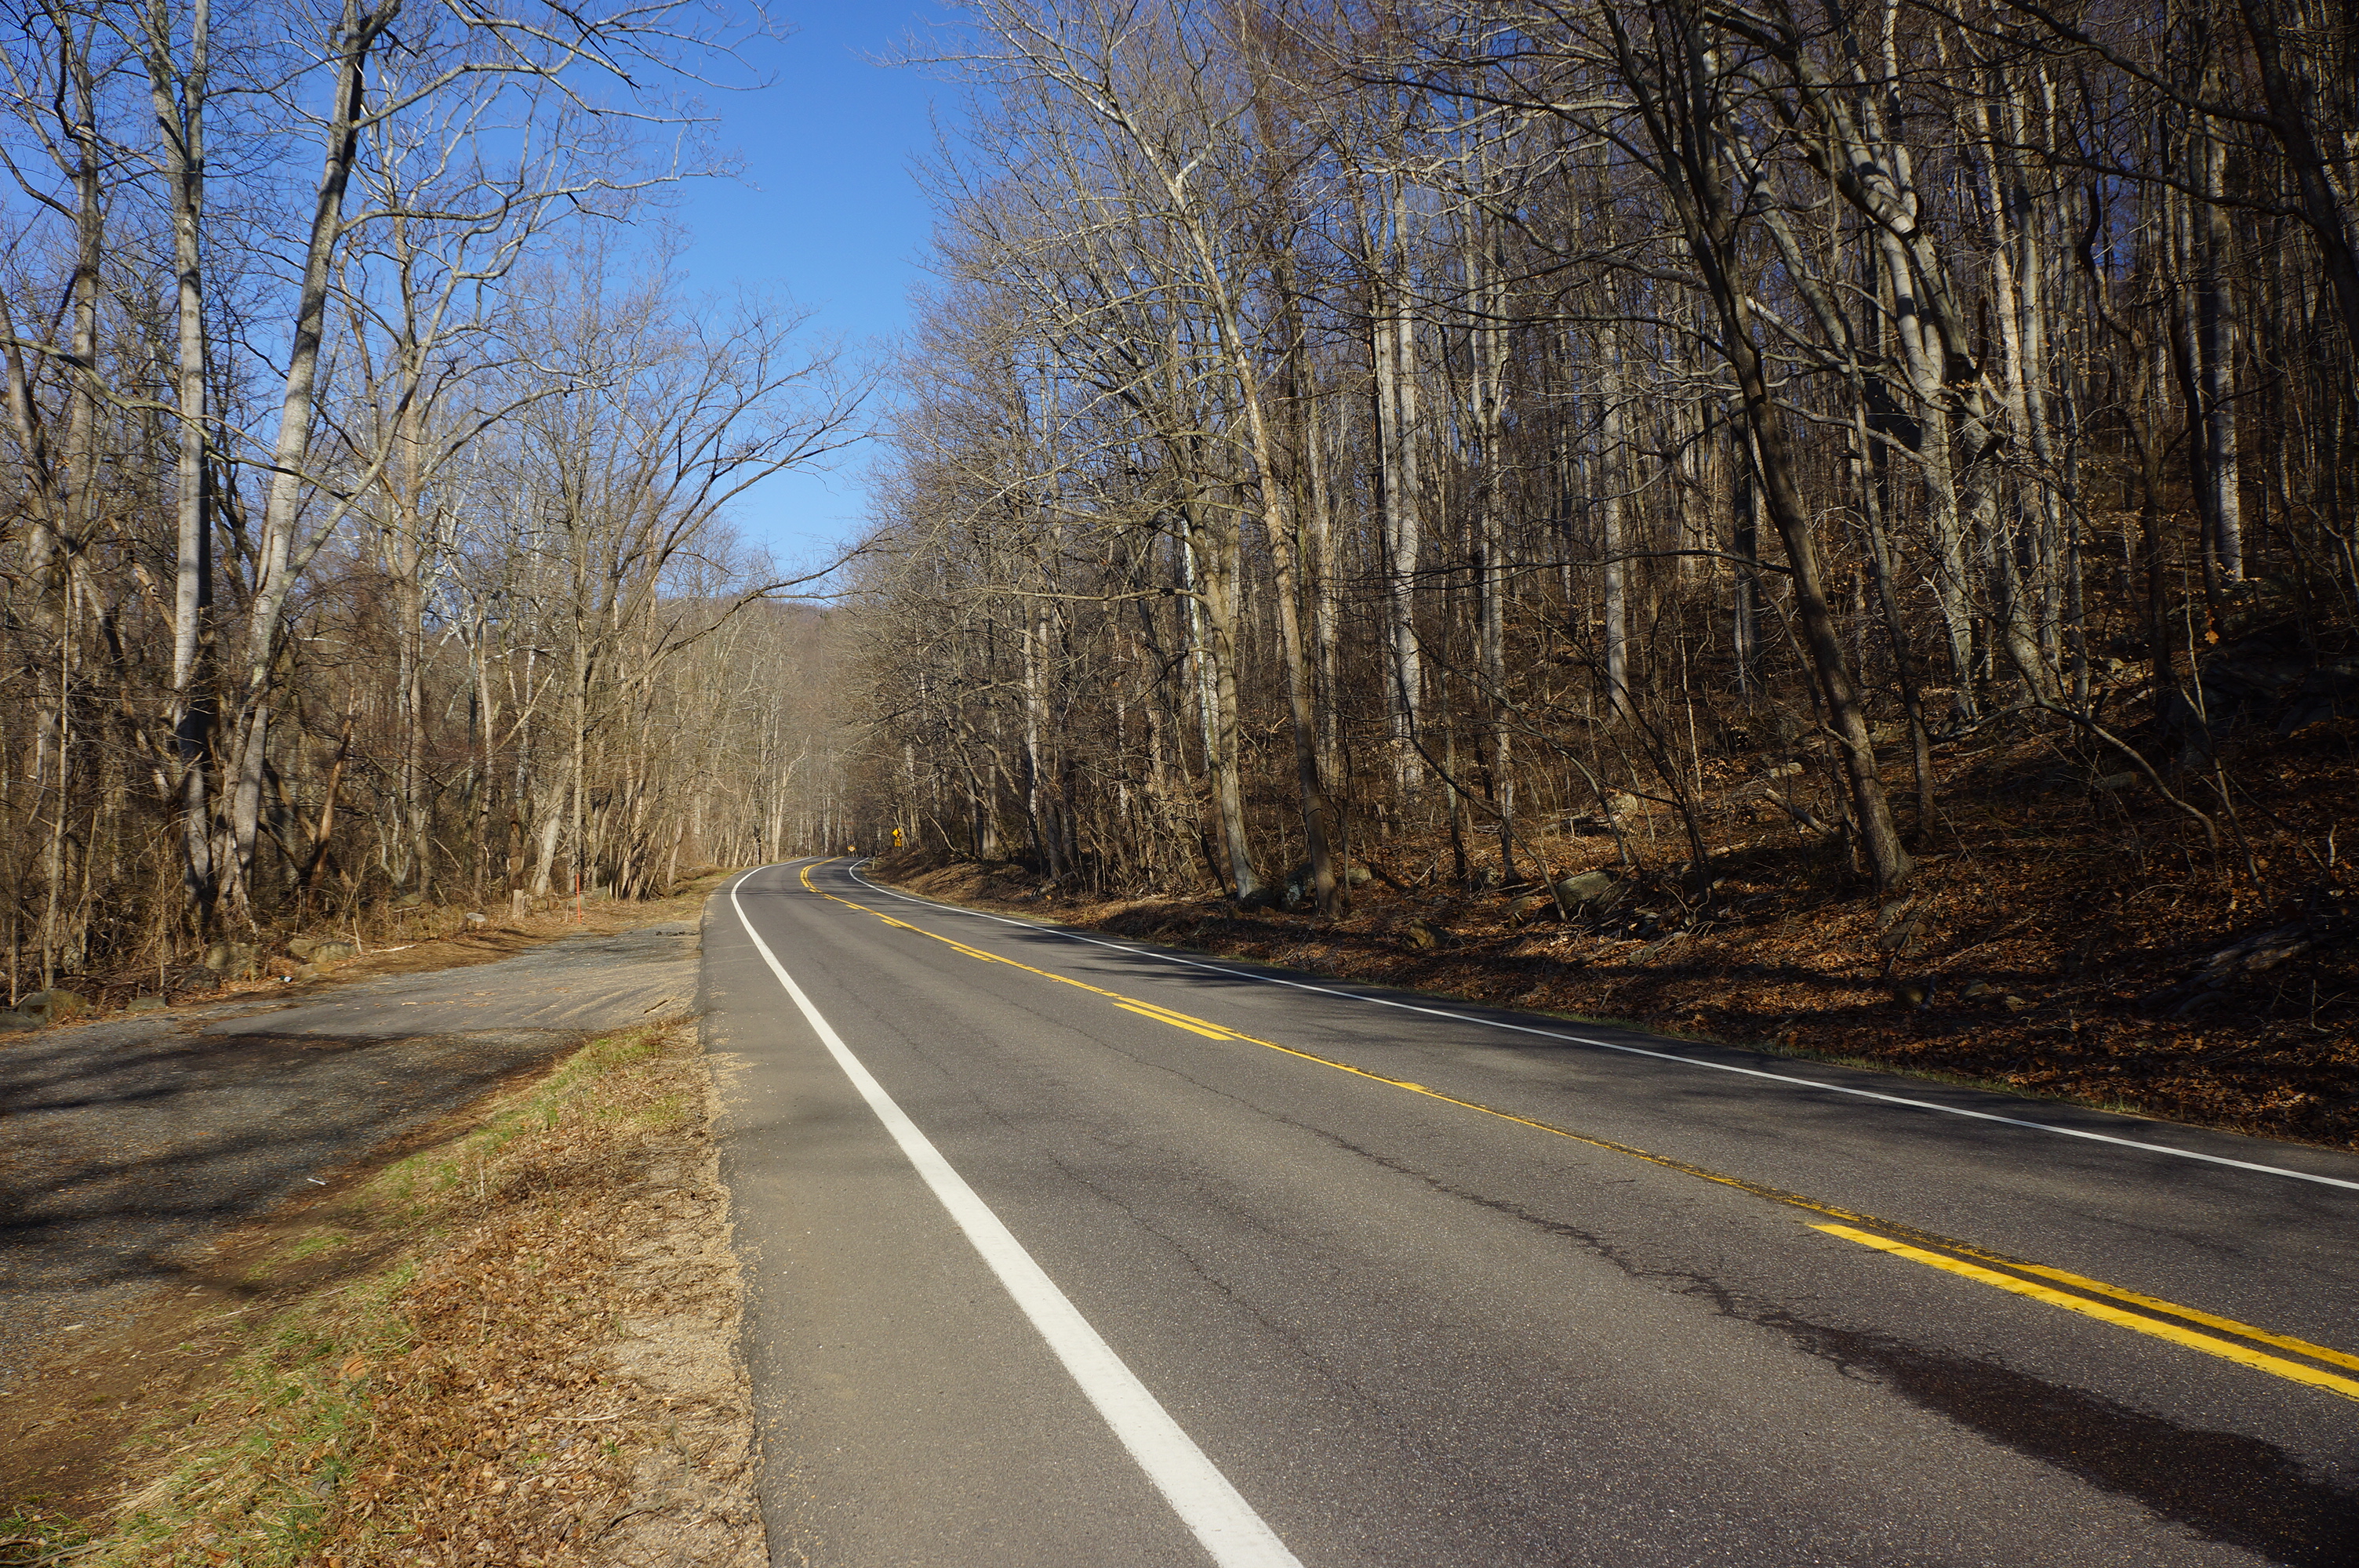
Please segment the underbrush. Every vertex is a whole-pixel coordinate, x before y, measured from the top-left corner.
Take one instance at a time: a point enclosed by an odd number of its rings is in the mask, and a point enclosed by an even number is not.
[[[274,929],[221,931],[211,957],[222,961],[218,970],[206,968],[193,951],[159,962],[152,950],[112,970],[63,976],[60,984],[78,996],[75,1015],[108,1012],[146,996],[178,1003],[224,996],[300,994],[288,989],[332,973],[340,979],[364,979],[495,962],[547,942],[585,934],[609,934],[664,920],[698,921],[705,898],[737,872],[727,867],[696,867],[669,890],[625,902],[597,894],[581,903],[550,895],[534,901],[520,917],[497,899],[472,910],[465,903],[405,904],[388,901],[331,918],[325,914]],[[320,943],[339,944],[321,955]]]

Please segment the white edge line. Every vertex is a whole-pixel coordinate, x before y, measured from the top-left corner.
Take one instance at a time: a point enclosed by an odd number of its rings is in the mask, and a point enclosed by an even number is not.
[[[1148,958],[1272,985],[1373,1004],[1501,1031],[1582,1044],[1603,1050],[1817,1089],[1893,1105],[1986,1121],[2359,1192],[2359,1182],[1952,1106],[1838,1084],[1701,1059],[1603,1039],[1518,1024],[1234,968],[1085,935],[1067,929],[963,908],[881,887],[847,867],[847,875],[881,895],[940,910],[1019,927]]]
[[[1222,1568],[1301,1568],[1297,1558],[1147,1389],[838,1036],[756,930],[736,895],[749,871],[729,888],[732,903],[750,940],[819,1038],[970,1241],[1149,1479]]]

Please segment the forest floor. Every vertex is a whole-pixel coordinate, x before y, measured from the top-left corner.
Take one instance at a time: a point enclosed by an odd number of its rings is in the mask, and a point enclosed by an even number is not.
[[[766,1560],[754,1489],[751,1400],[737,1347],[740,1288],[710,1129],[711,1089],[692,1007],[695,921],[712,877],[668,900],[586,911],[582,925],[489,933],[394,954],[417,984],[341,983],[385,972],[356,961],[334,981],[283,987],[305,1001],[234,1022],[241,1050],[275,1024],[282,1052],[367,1060],[412,1098],[448,1044],[502,1032],[505,1007],[566,1008],[591,988],[561,946],[486,994],[424,970],[437,946],[465,967],[577,932],[600,950],[637,940],[650,954],[598,958],[601,984],[645,968],[665,994],[636,1025],[573,1028],[537,1014],[504,1033],[546,1035],[549,1049],[492,1089],[359,1152],[281,1204],[172,1252],[178,1273],[126,1307],[111,1303],[29,1365],[8,1368],[9,1398],[0,1403],[0,1563],[372,1565],[376,1563],[756,1564]],[[61,1040],[71,1030],[0,1037],[0,1054]],[[276,1057],[252,1065],[276,1078],[318,1068]],[[332,1042],[296,1024],[341,1011]],[[211,1050],[217,1022],[184,1035],[184,1051]],[[436,1011],[473,1008],[471,1034]],[[679,990],[671,949],[685,946],[688,990]],[[189,1062],[217,1078],[236,1063]]]
[[[1666,804],[1626,799],[1619,817],[1559,818],[1539,845],[1557,878],[1604,871],[1614,891],[1565,923],[1537,881],[1504,882],[1495,839],[1464,829],[1465,875],[1446,830],[1391,830],[1353,860],[1368,869],[1343,918],[1322,920],[1308,907],[1244,909],[1213,893],[1117,896],[1056,887],[1016,863],[980,864],[911,849],[884,859],[871,874],[929,897],[1299,971],[2077,1101],[2112,1110],[2331,1146],[2359,1147],[2359,880],[2337,850],[2337,830],[2359,819],[2359,722],[2345,718],[2244,741],[2222,758],[2229,811],[2210,780],[2183,780],[2183,797],[2208,806],[2222,841],[2215,853],[2194,821],[2104,759],[2065,757],[2034,737],[1993,735],[1939,755],[1940,810],[1929,831],[1897,803],[1919,870],[1904,897],[1882,900],[1847,866],[1834,839],[1804,827],[1778,798],[1830,815],[1820,762],[1773,780],[1762,763],[1710,773],[1710,882],[1687,872],[1685,840]],[[1908,789],[1905,760],[1886,787]]]

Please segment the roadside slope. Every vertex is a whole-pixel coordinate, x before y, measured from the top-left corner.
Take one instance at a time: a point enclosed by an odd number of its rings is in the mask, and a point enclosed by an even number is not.
[[[1370,853],[1343,919],[1280,908],[1242,909],[1217,895],[1085,896],[1058,889],[1011,863],[944,862],[912,850],[875,861],[865,874],[925,897],[1118,936],[1490,1005],[1627,1022],[1649,1030],[1805,1058],[1843,1062],[2332,1148],[2359,1149],[2359,1033],[2348,1022],[2359,989],[2359,918],[2347,866],[2299,899],[2263,903],[2193,899],[2169,914],[2136,889],[2090,887],[2071,864],[1947,859],[1911,897],[1880,905],[1840,886],[1821,886],[1791,853],[1729,855],[1706,902],[1664,877],[1593,865],[1577,874],[1610,892],[1566,924],[1537,886],[1465,888],[1431,873],[1431,844],[1400,842]]]

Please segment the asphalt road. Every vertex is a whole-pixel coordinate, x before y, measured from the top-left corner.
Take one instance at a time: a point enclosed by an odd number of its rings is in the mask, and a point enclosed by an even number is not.
[[[820,1564],[1245,1564],[2359,1563],[2359,1158],[1360,987],[956,911],[865,885],[842,860],[754,871],[707,907],[702,1003],[725,1070],[725,1158],[753,1297],[746,1335],[765,1447],[765,1505],[775,1561]]]

